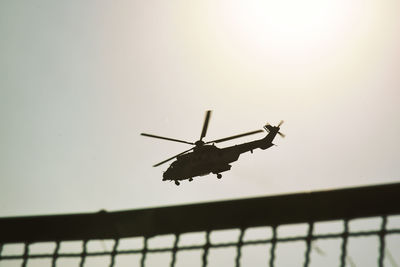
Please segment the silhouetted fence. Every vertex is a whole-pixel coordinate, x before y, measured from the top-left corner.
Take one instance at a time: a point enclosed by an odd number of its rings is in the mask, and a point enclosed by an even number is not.
[[[388,219],[400,214],[400,184],[383,185],[345,189],[264,197],[156,208],[127,211],[111,212],[102,211],[97,213],[47,216],[8,218],[0,218],[0,267],[2,262],[20,261],[20,266],[26,266],[32,259],[49,259],[50,266],[56,266],[60,258],[79,258],[79,266],[85,266],[86,258],[102,256],[109,257],[109,266],[116,266],[116,257],[120,255],[140,254],[139,266],[146,266],[146,257],[153,253],[170,253],[170,266],[175,266],[179,260],[178,251],[201,250],[202,266],[207,266],[209,250],[219,248],[235,248],[234,264],[241,267],[242,250],[244,246],[269,244],[269,250],[264,252],[270,266],[276,265],[276,250],[279,244],[301,241],[304,245],[303,266],[310,266],[311,260],[312,243],[317,240],[334,239],[341,240],[338,266],[346,266],[348,254],[348,238],[367,236],[377,237],[377,253],[376,266],[383,266],[387,253],[385,239],[390,235],[400,236],[400,227],[387,229]],[[353,219],[375,217],[381,218],[379,229],[364,231],[350,231],[349,224]],[[307,223],[307,232],[300,236],[278,237],[277,230],[281,225]],[[210,235],[214,230],[237,229],[239,233],[236,241],[217,243],[210,241]],[[342,231],[335,233],[314,233],[315,223],[340,220],[343,226]],[[262,226],[267,226],[272,228],[272,237],[249,240],[244,239],[246,230]],[[204,244],[186,245],[180,244],[180,238],[184,233],[204,232],[205,240]],[[175,237],[170,247],[150,248],[147,243],[155,236],[171,234]],[[133,249],[119,249],[120,240],[129,237],[143,237],[143,244],[141,248]],[[94,252],[88,251],[87,245],[90,240],[113,240],[112,248]],[[60,245],[65,241],[82,240],[81,252],[60,252]],[[31,253],[30,249],[33,243],[50,242],[55,245],[51,253]],[[21,254],[6,254],[1,250],[12,243],[24,244]],[[391,266],[396,266],[395,260],[389,254]],[[395,252],[400,255],[400,245]]]

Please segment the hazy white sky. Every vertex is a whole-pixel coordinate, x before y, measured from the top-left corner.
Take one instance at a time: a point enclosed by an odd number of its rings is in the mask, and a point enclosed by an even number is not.
[[[101,209],[115,210],[314,190],[400,181],[400,104],[400,1],[356,0],[319,1],[315,0],[249,1],[78,1],[6,1],[0,3],[0,216],[86,212],[97,211]],[[189,148],[182,144],[142,137],[138,133],[145,132],[191,141],[198,141],[206,109],[214,110],[206,141],[261,128],[267,122],[274,124],[285,119],[282,130],[288,138],[276,140],[277,147],[243,155],[219,181],[214,175],[201,177],[178,187],[172,183],[160,181],[168,164],[152,169],[153,164]],[[262,137],[261,135],[225,143],[221,147]]]

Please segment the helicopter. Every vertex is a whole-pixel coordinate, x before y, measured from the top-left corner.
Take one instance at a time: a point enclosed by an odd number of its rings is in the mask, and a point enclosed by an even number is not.
[[[193,181],[194,177],[207,175],[211,173],[216,174],[218,179],[222,178],[221,173],[231,169],[230,163],[237,161],[241,154],[249,151],[253,154],[253,150],[259,148],[264,150],[274,145],[272,142],[277,134],[284,138],[286,136],[279,131],[283,121],[281,121],[277,126],[273,126],[268,123],[263,127],[268,134],[264,138],[257,140],[223,148],[216,147],[215,144],[238,138],[263,132],[263,130],[257,130],[224,138],[206,142],[202,140],[206,135],[211,115],[211,110],[206,111],[202,130],[199,141],[194,142],[190,142],[182,140],[154,135],[153,134],[141,133],[142,136],[150,137],[193,145],[193,147],[172,157],[153,165],[154,168],[172,160],[176,159],[163,174],[163,181],[174,181],[177,186],[180,186],[180,181],[185,180]]]

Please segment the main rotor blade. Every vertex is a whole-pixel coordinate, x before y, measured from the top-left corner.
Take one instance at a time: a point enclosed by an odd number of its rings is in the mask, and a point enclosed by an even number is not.
[[[179,156],[188,152],[192,150],[193,148],[190,149],[176,155],[161,162],[154,165],[152,166],[155,167],[159,166]]]
[[[283,138],[285,138],[286,135],[280,132],[277,133]]]
[[[284,122],[285,121],[281,120],[278,125],[279,128]]]
[[[172,141],[184,143],[194,145],[194,143],[181,140],[170,138],[159,136],[153,135],[151,134],[141,133],[142,136],[152,137],[155,138],[167,140]]]
[[[206,144],[211,143],[218,143],[226,141],[233,139],[242,137],[258,133],[263,132],[265,131],[262,130],[255,130],[257,131],[248,132],[246,133],[233,136],[220,139],[214,140],[215,141],[206,142]]]
[[[209,122],[209,121],[211,114],[212,111],[210,110],[209,109],[206,113],[206,114],[202,130],[200,140],[201,141],[206,135]]]

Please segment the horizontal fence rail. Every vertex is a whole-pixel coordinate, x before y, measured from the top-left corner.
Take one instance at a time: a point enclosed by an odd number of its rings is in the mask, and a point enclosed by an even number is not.
[[[309,266],[312,244],[316,240],[341,239],[340,266],[345,266],[348,260],[347,249],[349,238],[373,236],[378,237],[378,258],[375,266],[383,266],[385,255],[391,255],[386,249],[385,236],[400,234],[400,229],[387,229],[387,216],[400,215],[400,183],[382,185],[293,194],[224,201],[126,211],[111,212],[101,211],[96,213],[6,218],[0,218],[0,266],[2,260],[22,260],[21,266],[26,266],[29,259],[42,258],[52,259],[52,266],[56,266],[57,258],[80,257],[79,266],[84,266],[86,257],[103,256],[110,256],[110,266],[115,266],[115,255],[132,254],[141,254],[140,266],[145,266],[146,254],[166,252],[171,253],[170,266],[175,266],[178,251],[201,250],[203,254],[202,259],[202,266],[207,266],[209,249],[229,247],[236,248],[235,266],[240,266],[242,251],[242,247],[261,244],[269,244],[269,266],[274,266],[277,243],[301,241],[305,243],[303,266]],[[380,229],[368,231],[349,231],[349,223],[353,218],[381,217]],[[280,225],[306,223],[308,227],[307,233],[301,236],[285,237],[277,237],[277,229]],[[239,229],[239,238],[235,242],[215,243],[210,242],[210,232],[226,229]],[[341,220],[343,224],[343,231],[339,233],[318,234],[314,233],[314,226],[316,222],[330,221]],[[272,230],[272,237],[256,240],[243,240],[247,228],[269,225]],[[179,246],[180,235],[191,232],[205,232],[205,243],[200,245]],[[149,248],[148,241],[154,236],[172,234],[176,237],[171,247],[161,248]],[[112,249],[101,252],[88,252],[87,247],[88,240],[102,240],[104,239],[115,240]],[[122,250],[118,249],[120,239],[129,237],[143,237],[143,246],[138,249]],[[55,242],[55,247],[52,253],[42,254],[29,254],[30,245],[38,242]],[[80,253],[60,253],[60,243],[75,240],[83,241]],[[2,255],[2,246],[11,243],[24,243],[24,252],[19,255]]]

